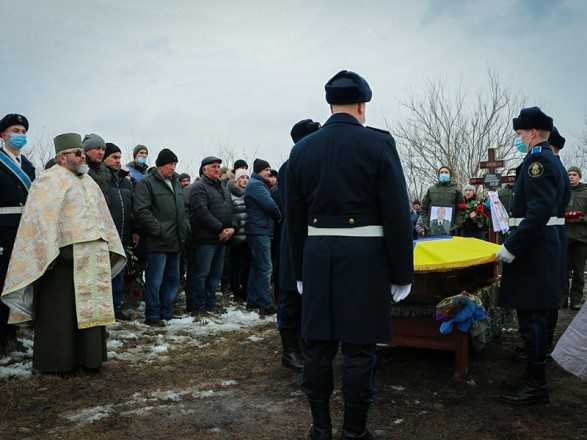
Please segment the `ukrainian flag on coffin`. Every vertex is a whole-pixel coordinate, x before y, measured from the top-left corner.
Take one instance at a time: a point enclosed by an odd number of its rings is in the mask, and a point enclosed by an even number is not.
[[[486,241],[473,238],[455,237],[443,237],[441,238],[422,239],[414,241],[414,268],[416,272],[433,271],[441,271],[455,269],[460,269],[483,264],[495,262],[497,253],[500,247],[499,245]]]

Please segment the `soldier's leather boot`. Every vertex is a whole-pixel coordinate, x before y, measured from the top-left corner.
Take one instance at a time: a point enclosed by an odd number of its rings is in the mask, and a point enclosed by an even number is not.
[[[329,401],[314,400],[310,400],[310,404],[313,422],[308,435],[308,440],[332,440],[332,426],[329,405]]]
[[[281,329],[280,334],[282,342],[282,364],[284,367],[299,371],[303,370],[303,358],[300,352],[297,333],[296,329]]]
[[[523,405],[545,404],[550,403],[548,387],[546,383],[545,372],[545,364],[537,365],[528,366],[526,380],[523,382],[511,392],[507,392],[501,395],[501,400],[509,404],[522,406]]]
[[[346,403],[345,406],[343,428],[341,439],[344,440],[358,439],[365,440],[371,440],[373,437],[366,427],[369,404],[350,404]]]

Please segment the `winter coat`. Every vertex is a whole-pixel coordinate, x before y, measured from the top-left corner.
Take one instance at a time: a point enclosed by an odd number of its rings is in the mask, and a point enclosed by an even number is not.
[[[523,219],[518,227],[512,227],[504,243],[505,248],[515,256],[514,262],[503,264],[499,300],[499,306],[521,310],[543,310],[559,308],[560,303],[560,294],[562,290],[563,269],[561,262],[566,251],[558,226],[547,226],[549,219],[560,215],[560,201],[566,199],[568,190],[563,179],[568,179],[547,141],[533,147],[517,170],[512,207],[512,218]]]
[[[422,203],[422,216],[423,224],[428,232],[430,229],[430,216],[432,207],[447,207],[452,208],[451,232],[460,227],[464,220],[464,210],[457,207],[463,203],[463,193],[458,189],[457,185],[451,182],[447,183],[442,183],[438,182],[428,189]]]
[[[127,165],[130,175],[132,179],[135,184],[139,182],[147,175],[148,165],[146,164],[140,164],[135,161],[130,161]]]
[[[287,187],[288,165],[289,161],[286,161],[279,170],[278,177],[278,187],[279,195],[278,200],[282,203],[283,211],[282,209],[283,219],[281,225],[281,239],[279,245],[278,286],[282,289],[293,291],[297,289],[289,239],[287,216],[287,208],[288,200]]]
[[[141,239],[146,252],[156,252],[167,253],[178,252],[182,249],[186,236],[187,229],[186,224],[185,203],[182,189],[178,179],[178,175],[174,173],[170,181],[173,189],[166,183],[164,179],[156,168],[136,184],[133,204],[136,219],[141,229]]]
[[[569,243],[576,242],[587,244],[587,184],[581,183],[575,186],[571,186],[571,199],[566,211],[582,211],[586,214],[576,223],[567,223],[566,226],[567,234]]]
[[[103,193],[107,202],[110,192],[110,185],[112,178],[110,170],[107,166],[102,163],[88,162],[87,163],[89,167],[88,175],[92,177],[99,186]]]
[[[254,172],[245,190],[245,200],[247,212],[246,233],[249,235],[260,235],[273,237],[275,222],[281,220],[281,213],[276,203],[271,195],[269,187],[265,180]]]
[[[235,182],[231,182],[229,188],[233,205],[233,223],[236,227],[235,235],[231,239],[231,244],[239,244],[246,241],[246,224],[247,216],[244,190],[236,186]]]
[[[233,212],[231,195],[227,187],[219,180],[213,180],[203,176],[195,182],[190,190],[190,219],[192,234],[192,239],[191,246],[194,248],[201,244],[216,244],[221,243],[218,236],[224,229],[234,227],[232,216]]]
[[[132,183],[126,172],[119,170],[109,169],[111,176],[108,195],[106,199],[110,212],[122,242],[125,247],[131,244],[134,223],[133,202],[133,188]]]

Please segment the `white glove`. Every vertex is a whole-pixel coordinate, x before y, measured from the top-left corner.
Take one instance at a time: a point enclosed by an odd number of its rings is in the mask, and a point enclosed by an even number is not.
[[[393,301],[397,303],[403,300],[410,294],[411,290],[412,284],[407,284],[409,285],[391,285],[391,292],[393,299]]]
[[[501,245],[500,249],[499,250],[496,254],[497,261],[500,261],[504,263],[512,263],[515,258],[515,256],[509,252],[505,245]]]
[[[303,294],[303,282],[301,281],[296,281],[297,288],[298,292],[300,295]]]

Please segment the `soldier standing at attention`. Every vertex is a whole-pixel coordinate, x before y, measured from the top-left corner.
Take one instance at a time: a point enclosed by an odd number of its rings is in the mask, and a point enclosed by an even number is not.
[[[402,169],[393,138],[388,132],[364,127],[366,105],[373,93],[364,78],[353,72],[341,71],[328,81],[325,88],[332,115],[319,131],[299,141],[291,151],[288,168],[288,198],[287,215],[293,262],[299,293],[303,294],[301,328],[304,341],[304,364],[302,386],[309,400],[314,421],[308,437],[312,439],[332,439],[329,403],[333,388],[332,362],[341,344],[344,359],[343,386],[345,405],[342,439],[372,439],[366,427],[368,409],[373,399],[377,342],[390,342],[391,302],[403,299],[410,293],[413,276],[412,230],[409,201]]]
[[[527,365],[525,378],[515,389],[501,396],[505,402],[519,405],[549,402],[549,392],[546,381],[545,364],[549,341],[549,323],[553,321],[559,305],[561,289],[562,265],[552,263],[561,261],[564,252],[558,226],[564,225],[564,219],[559,217],[561,210],[560,202],[565,196],[565,177],[548,141],[554,121],[537,107],[523,109],[513,121],[513,127],[519,137],[515,140],[516,148],[527,154],[516,175],[510,222],[511,231],[497,255],[498,260],[504,262],[499,303],[503,307],[516,309],[521,333],[526,347]]]
[[[17,114],[7,114],[0,122],[0,136],[3,145],[0,149],[0,292],[2,291],[18,227],[31,184],[35,177],[35,169],[32,163],[20,152],[27,142],[27,133],[29,126],[28,120],[24,116]],[[0,357],[6,352],[12,351],[15,347],[16,339],[16,327],[8,324],[9,308],[0,301]]]

